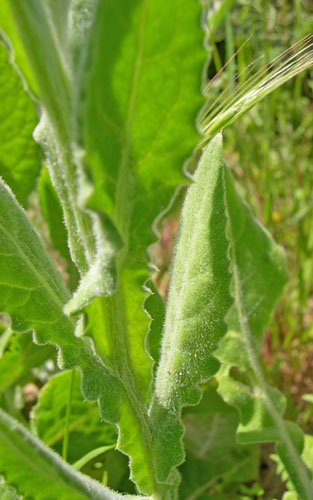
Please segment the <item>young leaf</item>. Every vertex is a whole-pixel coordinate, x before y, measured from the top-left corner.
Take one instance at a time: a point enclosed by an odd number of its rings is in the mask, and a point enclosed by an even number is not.
[[[269,234],[253,217],[248,208],[235,191],[230,174],[226,170],[225,183],[225,202],[228,225],[228,236],[230,244],[230,255],[232,278],[232,292],[234,303],[226,317],[229,331],[221,343],[216,354],[222,365],[217,377],[219,384],[219,391],[225,401],[239,409],[240,423],[237,433],[239,443],[245,444],[253,442],[274,441],[278,442],[277,451],[289,474],[301,499],[309,500],[312,496],[313,486],[305,466],[300,457],[303,446],[303,436],[296,424],[284,421],[282,416],[285,406],[285,399],[278,391],[271,388],[266,383],[258,357],[264,330],[269,321],[275,304],[280,295],[288,277],[283,250],[274,242]]]
[[[202,394],[197,384],[212,377],[219,368],[219,363],[212,353],[226,332],[225,315],[231,304],[229,262],[227,253],[228,243],[226,236],[226,209],[224,199],[224,183],[225,169],[222,157],[222,138],[219,134],[209,144],[204,152],[194,176],[194,181],[188,191],[181,216],[179,233],[174,256],[164,330],[160,362],[157,374],[155,394],[151,410],[151,417],[155,427],[154,445],[157,472],[160,481],[165,481],[172,467],[181,463],[184,457],[181,441],[183,430],[180,415],[182,406],[198,403]]]
[[[128,497],[117,494],[88,477],[76,471],[65,462],[54,452],[45,445],[15,420],[0,409],[0,474],[4,475],[7,484],[17,487],[19,493],[35,500],[44,500],[48,497],[60,500],[90,500],[121,500]]]
[[[25,90],[20,77],[10,62],[9,58],[9,54],[5,46],[0,41],[0,98],[1,102],[0,113],[0,174],[8,184],[12,187],[19,202],[25,207],[27,203],[27,198],[30,193],[35,187],[35,182],[40,170],[41,164],[39,149],[32,137],[33,131],[37,122],[37,118],[34,104]]]

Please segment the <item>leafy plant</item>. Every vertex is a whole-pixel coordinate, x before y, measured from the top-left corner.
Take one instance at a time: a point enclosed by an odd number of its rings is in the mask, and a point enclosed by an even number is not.
[[[37,499],[119,499],[126,493],[167,500],[179,498],[249,498],[264,492],[257,482],[259,449],[255,443],[276,442],[279,465],[289,477],[291,492],[306,500],[313,497],[312,468],[302,432],[293,421],[284,420],[285,398],[266,382],[259,359],[260,341],[288,277],[283,250],[256,220],[236,190],[229,168],[224,163],[221,131],[278,86],[312,64],[310,36],[250,79],[224,102],[223,95],[213,115],[205,104],[201,124],[206,146],[195,128],[195,118],[204,102],[200,90],[206,55],[200,23],[201,10],[207,45],[212,41],[212,30],[207,30],[207,5],[196,1],[112,0],[3,0],[0,7],[2,29],[1,62],[6,79],[2,91],[9,110],[4,114],[0,194],[0,311],[10,316],[3,319],[0,389],[2,393],[0,420],[0,472],[6,483],[3,495],[20,496]],[[189,185],[180,219],[165,315],[163,301],[150,277],[158,223],[169,211],[179,190]],[[31,378],[34,366],[40,383],[46,381],[31,416],[15,403],[12,393]],[[36,122],[34,100],[41,119],[33,136],[44,152],[44,166],[39,179],[39,200],[34,201],[33,223],[23,208],[39,177],[40,152],[30,133]],[[215,31],[234,2],[222,2],[213,15]],[[56,369],[50,343],[58,349],[57,366],[68,372],[50,375]],[[39,204],[46,224],[38,217],[43,240],[34,227]],[[185,443],[191,458],[179,469],[185,458],[183,438],[186,427]],[[191,180],[190,169],[198,158],[198,165]],[[223,461],[215,448],[230,456]],[[200,384],[216,377],[209,387]],[[49,232],[48,250],[43,246]],[[29,331],[33,332],[34,345],[30,342]],[[246,472],[247,459],[253,466]],[[62,460],[50,447],[62,454]]]

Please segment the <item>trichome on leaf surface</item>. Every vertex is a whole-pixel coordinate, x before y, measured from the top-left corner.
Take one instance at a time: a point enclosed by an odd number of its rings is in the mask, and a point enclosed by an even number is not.
[[[204,103],[201,87],[208,54],[203,39],[207,31],[207,3],[194,0],[2,0],[0,7],[1,38],[0,50],[2,111],[1,115],[0,250],[1,371],[0,452],[1,498],[47,500],[119,499],[126,493],[135,498],[151,497],[158,500],[252,498],[261,494],[257,483],[260,442],[276,443],[276,462],[289,490],[284,498],[313,499],[312,439],[293,422],[284,419],[285,397],[265,380],[259,355],[263,334],[288,277],[284,252],[255,218],[235,188],[231,173],[223,160],[222,130],[277,86],[312,64],[310,36],[236,92],[213,118],[205,105],[202,114],[202,138],[196,127],[196,117]],[[189,185],[179,223],[166,308],[150,275],[158,223],[170,210],[178,191]],[[41,385],[37,404],[30,414],[18,403],[19,388],[35,378]],[[35,211],[37,218],[24,211],[29,195],[38,186]],[[216,489],[223,484],[233,485],[233,493]],[[194,174],[184,175],[195,163],[199,159]],[[45,152],[42,169],[40,147]],[[42,239],[33,225],[41,227]]]

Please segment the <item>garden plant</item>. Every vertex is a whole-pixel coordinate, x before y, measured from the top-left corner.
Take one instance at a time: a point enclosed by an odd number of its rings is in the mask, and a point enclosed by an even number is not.
[[[245,48],[233,48],[223,69],[213,34],[224,21],[229,40],[231,27],[227,20],[234,1],[162,0],[1,0],[0,9],[0,175],[0,486],[0,499],[64,500],[144,498],[159,500],[237,500],[264,498],[260,472],[261,453],[267,445],[283,491],[266,498],[313,500],[313,438],[286,409],[286,397],[267,376],[260,353],[264,334],[289,278],[285,253],[244,200],[246,186],[240,186],[223,157],[223,138],[241,116],[250,121],[253,115],[247,113],[274,90],[311,67],[313,40],[308,34],[272,60],[248,65],[236,75],[233,64]],[[157,242],[165,222],[178,210],[185,192],[170,267],[170,289],[161,296],[156,266]],[[25,395],[31,386],[36,392],[36,405],[25,406]],[[310,278],[302,286],[302,303],[310,296]],[[266,224],[270,205],[267,199],[262,219]],[[217,76],[207,79],[214,63]],[[215,86],[225,86],[217,95]]]

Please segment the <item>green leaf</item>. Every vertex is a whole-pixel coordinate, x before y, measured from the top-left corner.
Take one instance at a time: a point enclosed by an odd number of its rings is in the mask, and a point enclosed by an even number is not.
[[[60,458],[57,454],[47,447],[15,420],[0,409],[0,473],[4,475],[7,484],[16,486],[20,493],[35,500],[47,500],[47,487],[50,498],[61,500],[84,500],[88,499],[97,500],[121,500],[126,497],[117,494],[88,477],[76,471]]]
[[[225,401],[238,409],[240,416],[240,424],[237,432],[238,442],[244,444],[252,442],[274,441],[278,443],[277,451],[287,470],[301,498],[308,499],[312,497],[312,482],[300,457],[303,446],[303,437],[299,428],[293,422],[285,422],[282,415],[285,407],[285,398],[275,389],[270,388],[265,380],[259,360],[259,352],[264,330],[269,321],[275,304],[280,295],[288,277],[283,250],[274,242],[270,235],[253,217],[249,209],[236,193],[229,173],[226,169],[225,188],[225,203],[228,222],[228,236],[230,244],[230,255],[232,278],[231,292],[234,298],[234,303],[226,318],[229,330],[219,347],[216,355],[223,365],[217,376],[219,383],[219,391]]]
[[[10,0],[2,0],[0,3],[0,37],[9,48],[10,50],[14,47],[13,53],[14,61],[21,72],[29,89],[34,95],[38,94],[37,86],[28,60],[22,43],[20,39],[17,27],[12,18],[10,8]]]
[[[183,433],[183,427],[180,420],[180,413],[182,406],[198,403],[202,394],[197,384],[213,376],[219,368],[219,362],[212,354],[227,329],[224,317],[231,304],[229,262],[227,254],[228,242],[226,236],[226,211],[224,201],[224,183],[225,169],[222,157],[222,138],[219,134],[210,143],[204,152],[194,176],[194,181],[188,190],[180,221],[179,235],[176,246],[171,277],[162,345],[161,357],[156,379],[156,387],[151,412],[151,416],[156,427],[154,442],[157,472],[160,481],[165,481],[172,467],[181,463],[184,457],[181,440]]]
[[[198,499],[218,480],[223,481],[225,485],[230,484],[231,491],[235,492],[241,483],[258,479],[260,451],[256,445],[238,445],[235,441],[235,433],[238,422],[238,415],[235,409],[225,404],[213,387],[204,387],[203,397],[199,405],[195,407],[186,408],[183,413],[183,421],[185,429],[184,443],[186,450],[186,461],[180,468],[182,479],[180,490],[180,498],[187,498],[192,495]]]
[[[155,362],[154,369],[156,369],[159,362],[161,345],[162,333],[162,328],[164,323],[165,311],[165,304],[162,298],[159,294],[156,287],[151,279],[145,284],[145,288],[151,293],[147,298],[144,303],[144,309],[152,320],[149,326],[149,331],[147,337],[147,349],[149,353]]]
[[[55,25],[56,18],[59,14],[59,7],[51,8],[52,5],[42,0],[31,0],[26,3],[20,0],[10,1],[10,6],[37,82],[43,110],[40,123],[36,130],[35,138],[43,147],[47,155],[47,163],[52,183],[60,199],[63,209],[65,222],[68,232],[68,239],[71,256],[81,275],[81,281],[73,299],[66,309],[70,313],[77,312],[89,303],[94,296],[107,296],[113,292],[117,284],[114,256],[121,246],[121,239],[109,218],[100,211],[91,213],[83,208],[92,188],[83,167],[81,150],[76,142],[76,131],[78,124],[73,123],[73,113],[76,117],[77,104],[75,100],[79,94],[76,81],[80,79],[72,73],[72,60],[68,43],[60,43],[58,29]]]
[[[72,72],[72,61],[78,56],[67,51],[68,44],[60,45],[55,35],[53,16],[46,2],[15,0],[10,3],[37,81],[42,105],[46,110],[36,136],[48,153],[50,177],[61,200],[68,232],[71,255],[81,274],[80,286],[64,310],[69,314],[77,313],[96,296],[106,296],[113,292],[118,284],[113,259],[121,245],[121,235],[124,245],[117,258],[120,283],[119,290],[109,299],[97,299],[88,306],[89,320],[87,333],[94,338],[96,351],[116,381],[108,384],[122,398],[100,403],[103,419],[120,424],[119,448],[125,453],[131,455],[132,478],[147,495],[158,490],[151,450],[152,435],[147,410],[151,394],[152,362],[145,349],[145,337],[149,328],[150,319],[142,309],[142,303],[148,294],[140,290],[149,276],[147,248],[155,239],[151,226],[168,205],[179,184],[187,183],[182,174],[182,166],[199,140],[195,127],[196,114],[202,103],[200,91],[202,69],[205,57],[200,26],[201,5],[197,2],[130,0],[98,2],[90,37],[88,31],[80,30],[79,14],[80,3],[75,1],[69,36],[75,48],[75,37],[78,31],[81,57]],[[87,17],[92,15],[92,2],[88,2]]]
[[[69,140],[71,127],[70,122],[70,77],[68,64],[69,62],[65,56],[60,57],[59,48],[60,43],[56,36],[57,30],[52,28],[55,16],[55,11],[50,9],[51,3],[35,0],[30,0],[26,3],[20,0],[8,0],[9,5],[19,33],[20,39],[18,43],[15,38],[12,41],[14,49],[21,40],[38,87],[39,95],[53,125],[55,134],[57,134],[61,144],[66,145]]]
[[[26,334],[22,336],[18,334],[12,334],[8,345],[0,360],[0,393],[4,392],[7,389],[14,384],[25,384],[29,379],[33,378],[32,373],[32,369],[39,366],[47,360],[55,355],[55,349],[51,346],[48,345],[39,347],[32,342],[31,334]]]
[[[74,382],[69,429],[70,433],[69,437],[68,462],[73,463],[79,461],[87,455],[92,454],[96,448],[106,445],[110,448],[116,445],[117,435],[115,428],[111,425],[104,422],[100,418],[98,405],[94,402],[84,401],[80,391],[81,380],[80,373],[76,370]],[[39,394],[38,403],[32,413],[31,427],[35,434],[47,445],[51,447],[61,455],[63,450],[63,443],[65,428],[66,413],[71,377],[71,371],[66,371],[50,377],[48,381]],[[101,481],[101,473],[106,472],[108,479],[107,485],[116,491],[125,492],[133,492],[135,486],[128,480],[129,470],[127,457],[115,450],[111,450],[101,457],[102,468],[95,468],[92,462],[84,466],[83,472]]]
[[[71,0],[70,17],[68,35],[68,41],[70,48],[73,67],[79,81],[81,75],[81,71],[84,64],[88,46],[90,29],[93,25],[97,3],[97,0]]]
[[[115,443],[117,438],[114,427],[100,420],[99,410],[95,402],[84,401],[80,391],[81,379],[79,372],[75,373],[69,428],[70,433],[69,442],[68,458],[70,462],[76,461],[95,448],[105,445],[111,445]],[[65,428],[66,409],[68,402],[68,396],[71,376],[71,372],[67,371],[51,377],[41,391],[39,397],[38,402],[32,413],[32,429],[43,442],[52,447],[61,454]]]
[[[115,422],[119,413],[118,402],[119,383],[107,370],[100,359],[94,353],[90,341],[75,335],[76,321],[64,315],[63,308],[68,296],[60,275],[55,269],[38,236],[31,226],[25,213],[17,203],[8,187],[1,180],[0,185],[0,249],[2,266],[0,268],[0,310],[10,314],[13,331],[21,331],[34,330],[34,340],[39,344],[48,342],[55,344],[60,348],[59,357],[59,363],[62,368],[71,368],[78,366],[83,373],[82,390],[84,397],[90,401],[101,397],[100,406],[106,409],[106,415]]]
[[[8,187],[1,180],[0,185],[0,243],[2,263],[0,270],[0,310],[8,312],[11,316],[12,325],[15,330],[25,331],[30,329],[34,330],[34,337],[38,343],[52,342],[60,347],[59,363],[64,368],[79,366],[83,373],[82,388],[85,399],[95,399],[101,396],[100,405],[111,410],[111,419],[116,421],[118,384],[106,370],[102,363],[94,354],[88,341],[74,335],[75,321],[64,315],[62,309],[68,296],[60,277],[43,247],[38,236],[31,226],[23,210],[18,205]],[[57,465],[52,452],[48,451],[28,436],[24,444],[20,436],[26,432],[14,422],[13,429],[8,417],[1,413],[0,419],[2,423],[1,442],[3,446],[0,455],[0,473],[4,473],[8,483],[21,485],[25,482],[26,494],[35,482],[38,487],[37,466],[46,474],[43,480],[43,486],[36,490],[36,499],[44,500],[44,482],[59,475],[63,478],[65,491],[64,496],[62,490],[56,490],[55,498],[69,498],[69,493],[65,486],[68,479],[70,489],[72,482],[81,484],[81,480],[66,467],[65,473],[63,463]],[[86,489],[89,485],[92,496],[84,496],[80,493],[74,493],[70,498],[120,498],[102,493],[96,496],[92,484],[85,480]],[[42,456],[46,457],[47,453],[52,470],[45,468]],[[17,459],[15,448],[19,449],[19,455],[25,451],[22,465]],[[36,468],[31,474],[26,465],[26,461]]]
[[[151,228],[156,219],[167,207],[178,186],[188,181],[182,176],[182,165],[191,154],[199,138],[195,128],[196,113],[203,101],[200,93],[202,68],[205,60],[200,25],[201,6],[198,2],[129,0],[115,1],[110,0],[99,4],[90,44],[86,77],[82,84],[82,125],[80,133],[81,145],[86,151],[85,159],[94,182],[94,190],[88,201],[88,207],[95,210],[102,208],[110,217],[121,235],[124,245],[117,257],[120,285],[111,298],[97,299],[87,308],[89,321],[86,333],[94,339],[97,352],[114,373],[121,379],[124,387],[120,426],[119,449],[131,456],[131,477],[141,490],[151,495],[156,481],[151,447],[152,435],[147,410],[151,388],[151,359],[147,356],[145,338],[149,329],[149,318],[141,307],[147,295],[140,290],[149,276],[147,249],[156,239]],[[161,326],[162,312],[152,326],[152,341],[149,346],[152,356],[158,357],[158,337]],[[105,324],[106,337],[102,334],[103,328]]]
[[[63,214],[61,204],[54,188],[51,182],[47,168],[43,168],[39,179],[39,183],[38,187],[40,204],[41,209],[47,223],[51,240],[55,249],[59,251],[61,255],[65,260],[67,264],[66,271],[69,275],[69,284],[71,289],[75,289],[77,285],[79,275],[76,267],[71,259],[67,241],[68,238],[66,228],[63,221]]]
[[[38,120],[37,117],[34,104],[24,89],[21,79],[16,70],[11,64],[9,58],[9,54],[5,46],[0,41],[0,98],[1,102],[0,113],[0,175],[14,190],[17,198],[23,206],[27,206],[27,198],[30,193],[35,187],[35,182],[41,167],[41,162],[39,153],[39,149],[32,137],[33,131]]]

